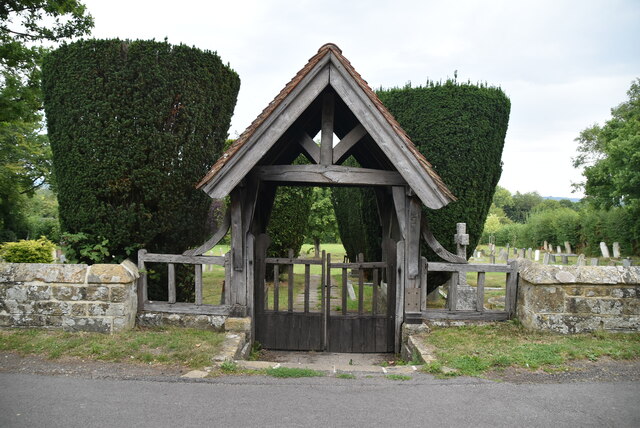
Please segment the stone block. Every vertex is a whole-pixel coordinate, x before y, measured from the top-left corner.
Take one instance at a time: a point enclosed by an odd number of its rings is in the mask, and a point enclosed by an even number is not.
[[[43,315],[55,315],[59,316],[71,314],[71,304],[67,302],[51,301],[37,301],[33,303],[33,308],[34,312]]]
[[[108,300],[114,303],[121,303],[126,301],[129,297],[130,290],[125,286],[120,285],[116,285],[111,287],[111,293]]]
[[[109,301],[109,287],[100,285],[88,285],[86,288],[86,300],[91,301]]]
[[[240,318],[230,317],[224,321],[224,327],[225,331],[233,332],[237,332],[248,333],[251,331],[251,318],[247,317]]]
[[[71,303],[71,306],[70,315],[75,316],[83,317],[88,315],[88,305],[85,303]]]
[[[21,263],[2,263],[0,266],[0,281],[26,282],[39,281],[47,283],[83,283],[86,275],[87,265],[81,264],[43,264]]]
[[[583,287],[564,287],[565,294],[569,296],[582,296],[583,291]]]
[[[124,316],[125,312],[124,305],[120,303],[113,304],[107,303],[88,303],[88,312],[89,316]]]
[[[52,286],[53,296],[55,299],[63,301],[73,301],[86,300],[86,287],[82,286],[56,284]]]
[[[622,301],[623,308],[623,312],[621,312],[625,315],[639,315],[640,317],[640,299],[626,299]]]
[[[565,311],[565,294],[562,287],[544,286],[536,286],[531,288],[531,300],[529,304],[531,309],[535,312],[540,313],[560,313]]]
[[[618,298],[631,298],[640,297],[637,293],[637,291],[638,291],[636,287],[622,287],[620,288],[612,288],[610,292],[611,297]]]
[[[8,300],[14,301],[18,303],[24,303],[28,301],[28,297],[27,288],[22,284],[14,284],[6,289],[5,300],[10,301]]]
[[[32,301],[37,300],[49,300],[52,298],[51,285],[30,285],[27,289],[27,299]]]
[[[584,290],[584,296],[589,297],[600,297],[609,296],[610,294],[610,287],[608,286],[601,286],[597,287],[585,287]]]
[[[63,317],[62,322],[62,328],[66,331],[83,331],[92,332],[111,333],[111,318],[76,317]]]
[[[97,264],[91,266],[86,280],[90,283],[128,283],[133,281],[137,278],[132,273],[120,264]]]

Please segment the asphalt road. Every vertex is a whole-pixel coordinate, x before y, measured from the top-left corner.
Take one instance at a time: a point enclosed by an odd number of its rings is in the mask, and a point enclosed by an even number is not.
[[[112,380],[13,373],[0,373],[0,427],[91,427],[95,426],[126,427],[140,426],[169,427],[302,426],[307,427],[364,426],[368,427],[447,426],[457,427],[466,426],[597,426],[640,427],[640,383],[634,382],[598,383],[583,382],[563,384],[511,384],[464,378],[437,380],[428,375],[420,375],[409,381],[394,381],[381,377],[346,380],[333,378],[275,379],[261,376],[225,377],[197,381],[137,380]]]

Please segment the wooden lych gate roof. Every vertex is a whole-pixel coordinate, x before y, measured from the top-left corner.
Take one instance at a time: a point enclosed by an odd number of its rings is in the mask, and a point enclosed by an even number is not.
[[[443,207],[456,199],[426,159],[416,148],[406,133],[335,44],[325,44],[319,50],[217,161],[197,186],[214,198],[226,197],[256,166],[260,167],[260,178],[266,180],[285,181],[282,176],[293,182],[339,185],[409,185],[427,207],[435,209]],[[350,168],[339,165],[351,154],[364,168]],[[311,161],[313,165],[297,165],[286,168],[301,153]],[[312,137],[322,129],[322,141],[320,146],[313,142]],[[331,143],[334,132],[341,141],[335,146]]]

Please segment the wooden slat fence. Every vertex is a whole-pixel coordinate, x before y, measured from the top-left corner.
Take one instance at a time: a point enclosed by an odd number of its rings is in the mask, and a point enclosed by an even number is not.
[[[230,255],[220,256],[192,256],[172,254],[149,253],[142,248],[138,253],[138,266],[140,273],[138,281],[138,310],[143,311],[152,311],[199,314],[230,314],[229,293],[222,292],[222,300],[219,305],[203,304],[203,284],[202,277],[203,265],[217,265],[225,268],[225,285],[230,284]],[[147,263],[162,263],[167,265],[168,278],[167,283],[167,301],[149,301],[148,293]],[[194,266],[194,272],[195,302],[177,302],[175,268],[175,264],[188,264]]]
[[[517,282],[518,269],[516,260],[512,260],[507,264],[464,264],[429,262],[422,257],[421,294],[420,298],[421,318],[426,319],[487,320],[508,320],[514,315],[516,306]],[[447,295],[447,304],[445,309],[427,308],[427,276],[428,272],[452,272],[452,278],[449,282],[449,287]],[[484,306],[485,292],[485,283],[486,273],[493,272],[505,273],[505,310],[486,310]],[[459,275],[466,275],[468,271],[477,273],[476,298],[476,310],[461,310],[457,308],[458,281]],[[411,318],[416,317],[412,313]]]

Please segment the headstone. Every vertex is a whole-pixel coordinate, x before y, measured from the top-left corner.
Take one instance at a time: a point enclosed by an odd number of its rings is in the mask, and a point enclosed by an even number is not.
[[[490,260],[489,260],[491,264],[495,264],[495,259],[496,261],[495,254],[493,253],[491,253],[489,257]]]
[[[518,250],[515,246],[513,249],[513,255],[516,256],[517,256],[518,252]]]
[[[630,267],[631,265],[631,260],[629,258],[625,258],[624,260],[623,258],[623,266],[626,267]]]
[[[562,252],[561,248],[558,244],[558,246],[556,246],[556,251],[557,249],[556,253],[558,254],[561,254]]]
[[[524,258],[525,254],[525,250],[523,248],[518,250],[518,257],[520,258]]]
[[[620,258],[620,246],[618,242],[614,242],[612,245],[613,253],[613,257],[616,258]]]
[[[546,251],[548,251],[548,242],[545,240],[543,244],[543,249]]]
[[[572,249],[570,243],[567,241],[565,241],[564,244],[565,249],[565,253],[570,254],[572,253]]]
[[[598,266],[598,258],[591,258],[590,265],[593,266]]]
[[[501,249],[501,250],[498,257],[502,260],[506,260],[508,257],[508,256],[507,252],[503,249]]]
[[[351,281],[347,281],[347,289],[350,301],[351,300],[356,300],[356,297],[352,282]]]
[[[535,261],[539,261],[540,259],[540,250],[538,249],[536,249],[534,255],[534,259]]]
[[[543,264],[546,265],[548,265],[550,261],[550,253],[546,252],[545,252],[543,260]]]
[[[556,256],[554,254],[550,254],[550,262],[554,264],[556,263]]]
[[[609,258],[610,258],[610,254],[607,246],[605,242],[600,242],[600,248],[602,257]]]
[[[568,256],[566,254],[562,254],[561,256],[562,264],[567,265],[568,265]]]
[[[577,259],[576,264],[578,266],[585,266],[586,264],[586,260],[584,254],[580,254]]]
[[[532,248],[528,248],[526,252],[526,257],[527,259],[531,259],[532,257]]]

